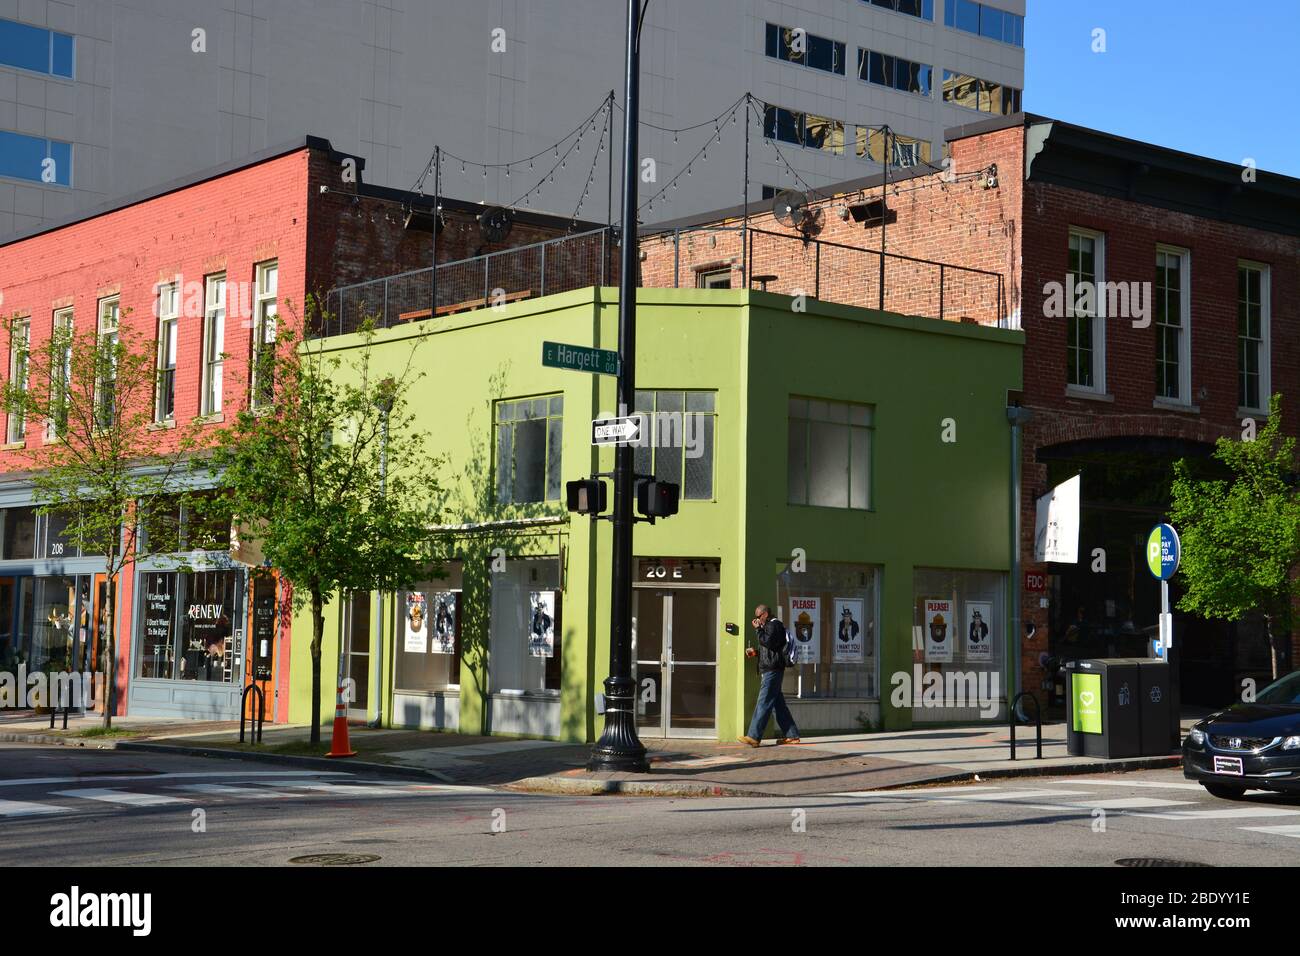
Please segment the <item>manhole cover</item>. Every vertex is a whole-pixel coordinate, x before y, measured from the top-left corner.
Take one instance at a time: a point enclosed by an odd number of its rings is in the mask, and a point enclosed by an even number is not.
[[[1123,858],[1115,861],[1116,865],[1128,867],[1207,867],[1210,865],[1197,862],[1157,858]]]
[[[374,862],[381,859],[379,855],[365,854],[330,853],[302,856],[290,859],[290,863],[303,865],[332,866],[354,865]]]

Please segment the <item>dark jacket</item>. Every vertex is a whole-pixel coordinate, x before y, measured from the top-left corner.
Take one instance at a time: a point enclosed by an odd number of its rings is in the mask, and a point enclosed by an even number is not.
[[[785,669],[786,664],[785,650],[788,639],[786,629],[782,622],[775,618],[769,618],[765,625],[756,631],[758,645],[757,652],[757,665],[760,673]]]

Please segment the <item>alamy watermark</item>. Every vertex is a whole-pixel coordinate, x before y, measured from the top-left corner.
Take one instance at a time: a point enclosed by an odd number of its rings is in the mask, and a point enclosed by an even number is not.
[[[1153,284],[1148,281],[1111,282],[1105,281],[1099,283],[1088,280],[1076,280],[1072,273],[1067,275],[1064,282],[1050,281],[1044,284],[1044,316],[1050,318],[1104,316],[1108,318],[1132,319],[1133,328],[1148,328],[1151,323],[1153,295]]]
[[[25,663],[20,663],[16,672],[0,671],[0,708],[26,709],[38,706],[51,706],[51,702],[59,708],[85,709],[101,698],[106,679],[104,672],[89,672],[61,671],[50,673],[43,671],[28,673]]]
[[[686,459],[701,458],[705,453],[706,419],[711,418],[713,413],[672,411],[638,412],[629,416],[625,406],[620,406],[619,417],[631,417],[639,420],[638,439],[626,443],[634,448],[682,448]],[[614,418],[609,413],[601,412],[597,417],[601,419]]]
[[[911,673],[897,670],[890,678],[892,688],[890,700],[892,706],[899,709],[910,707],[919,709],[942,708],[978,708],[983,719],[995,719],[999,713],[1001,702],[1000,674],[996,671],[967,671],[951,670],[922,672],[922,664],[916,663]]]

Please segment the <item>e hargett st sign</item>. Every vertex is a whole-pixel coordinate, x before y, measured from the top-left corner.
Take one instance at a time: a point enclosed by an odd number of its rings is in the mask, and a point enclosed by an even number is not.
[[[616,351],[544,341],[542,351],[542,366],[611,375],[619,375],[619,359]]]

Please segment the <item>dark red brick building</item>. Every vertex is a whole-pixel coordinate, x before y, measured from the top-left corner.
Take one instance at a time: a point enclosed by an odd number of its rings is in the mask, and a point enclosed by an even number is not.
[[[1049,670],[1064,657],[1146,654],[1159,608],[1158,585],[1145,568],[1142,547],[1147,531],[1166,516],[1173,460],[1209,457],[1216,437],[1240,435],[1246,418],[1263,422],[1270,392],[1280,393],[1288,432],[1295,433],[1300,406],[1300,181],[1022,113],[948,130],[949,166],[896,170],[887,189],[878,176],[811,192],[803,224],[782,223],[769,201],[667,223],[642,242],[645,285],[744,285],[927,316],[1019,327],[1026,333],[1024,392],[1008,399],[1032,413],[1023,435],[1020,478],[1019,668],[1024,689],[1050,691]],[[1209,621],[1175,612],[1185,702],[1215,704],[1237,696],[1243,679],[1267,680],[1271,660],[1257,623]],[[1078,564],[1035,561],[1035,499],[1075,474],[1083,476]],[[888,256],[883,297],[879,277],[882,217]],[[1096,294],[1079,298],[1086,282]]]

